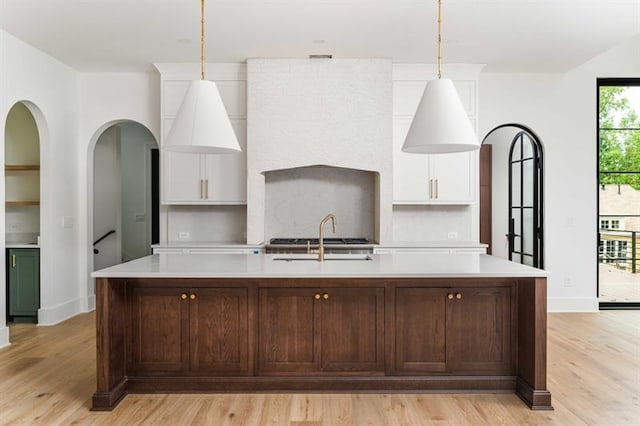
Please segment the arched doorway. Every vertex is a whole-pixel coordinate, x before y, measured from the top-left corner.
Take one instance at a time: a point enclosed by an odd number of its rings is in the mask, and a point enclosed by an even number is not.
[[[483,140],[480,157],[480,241],[489,244],[491,254],[517,262],[540,268],[544,268],[544,217],[543,146],[537,135],[529,128],[520,124],[505,124],[495,128],[488,133]]]
[[[145,126],[133,121],[120,121],[105,125],[96,134],[95,142],[90,150],[90,160],[92,181],[89,191],[91,192],[90,203],[89,231],[92,254],[89,271],[92,271],[145,256],[151,253],[151,244],[158,242],[159,216],[158,180],[159,176],[159,157],[157,144],[153,135]]]
[[[39,108],[29,101],[21,101],[14,104],[8,113],[5,121],[4,150],[5,157],[4,172],[5,198],[4,202],[5,228],[5,244],[9,258],[6,277],[7,281],[5,297],[1,304],[7,308],[5,319],[7,323],[18,322],[26,322],[37,323],[41,300],[42,288],[48,285],[41,279],[47,275],[42,273],[42,258],[46,251],[41,251],[40,243],[42,231],[41,225],[45,212],[41,205],[41,196],[44,192],[41,177],[42,152],[41,145],[47,136],[45,120]]]

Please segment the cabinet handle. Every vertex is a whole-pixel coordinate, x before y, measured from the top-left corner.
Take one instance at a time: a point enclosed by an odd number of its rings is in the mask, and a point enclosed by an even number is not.
[[[16,266],[16,256],[14,253],[12,256],[12,267],[15,268]]]
[[[181,297],[182,300],[186,300],[188,296],[186,293],[182,293],[180,297]]]
[[[462,297],[461,293],[457,293],[456,295],[456,299],[461,299]]]
[[[316,296],[314,296],[316,300],[320,300],[321,296],[318,292],[317,294],[314,295]]]
[[[209,187],[208,183],[208,179],[206,179],[205,182],[205,199],[208,199],[209,197],[209,193],[208,189]]]
[[[200,199],[203,199],[204,197],[204,193],[203,189],[204,181],[203,179],[200,179]]]
[[[429,198],[433,198],[433,179],[429,179]]]
[[[329,300],[329,295],[328,293],[324,293],[323,295],[323,299],[327,300],[328,298]]]
[[[435,179],[435,198],[438,199],[438,179]]]
[[[452,300],[454,297],[455,296],[451,293],[450,292],[447,296],[448,299]]]
[[[198,296],[194,293],[191,293],[189,297],[190,297],[191,300],[195,300],[197,297]]]

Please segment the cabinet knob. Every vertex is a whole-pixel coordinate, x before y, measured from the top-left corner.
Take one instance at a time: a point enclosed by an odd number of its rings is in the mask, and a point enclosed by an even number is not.
[[[188,296],[186,293],[182,293],[181,295],[181,299],[184,300],[186,300]]]
[[[328,298],[329,300],[329,295],[328,293],[324,293],[323,295],[323,299],[327,300]]]
[[[316,296],[314,296],[316,300],[320,300],[321,296],[318,292],[317,294],[314,295]]]
[[[461,293],[457,293],[455,297],[457,298],[455,299],[461,299],[462,297]]]
[[[450,300],[454,298],[454,295],[451,293],[450,292],[447,296]]]
[[[15,268],[16,266],[16,256],[14,253],[12,256],[12,267]]]
[[[193,294],[190,294],[190,298],[191,300],[195,300],[197,297],[195,293],[191,293]]]

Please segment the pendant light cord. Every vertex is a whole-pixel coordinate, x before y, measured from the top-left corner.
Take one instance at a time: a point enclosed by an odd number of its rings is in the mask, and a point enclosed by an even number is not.
[[[442,40],[441,33],[441,0],[438,0],[438,54],[438,79],[441,79],[441,62],[442,58],[441,47]]]
[[[204,6],[205,0],[201,0],[201,56],[201,80],[205,80],[205,67],[204,62],[205,58],[204,55],[205,35],[205,31],[204,10]]]

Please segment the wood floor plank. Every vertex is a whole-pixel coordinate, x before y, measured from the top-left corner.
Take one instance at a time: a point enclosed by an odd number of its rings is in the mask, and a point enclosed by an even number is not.
[[[531,411],[514,394],[174,394],[128,395],[113,412],[93,412],[89,410],[91,397],[95,389],[95,314],[80,315],[56,326],[48,327],[20,324],[11,326],[12,345],[0,350],[0,425],[274,425],[297,426],[387,425],[461,425],[506,424],[567,425],[636,424],[640,414],[640,311],[603,311],[595,313],[576,313],[548,314],[548,386],[553,396],[554,411]]]

